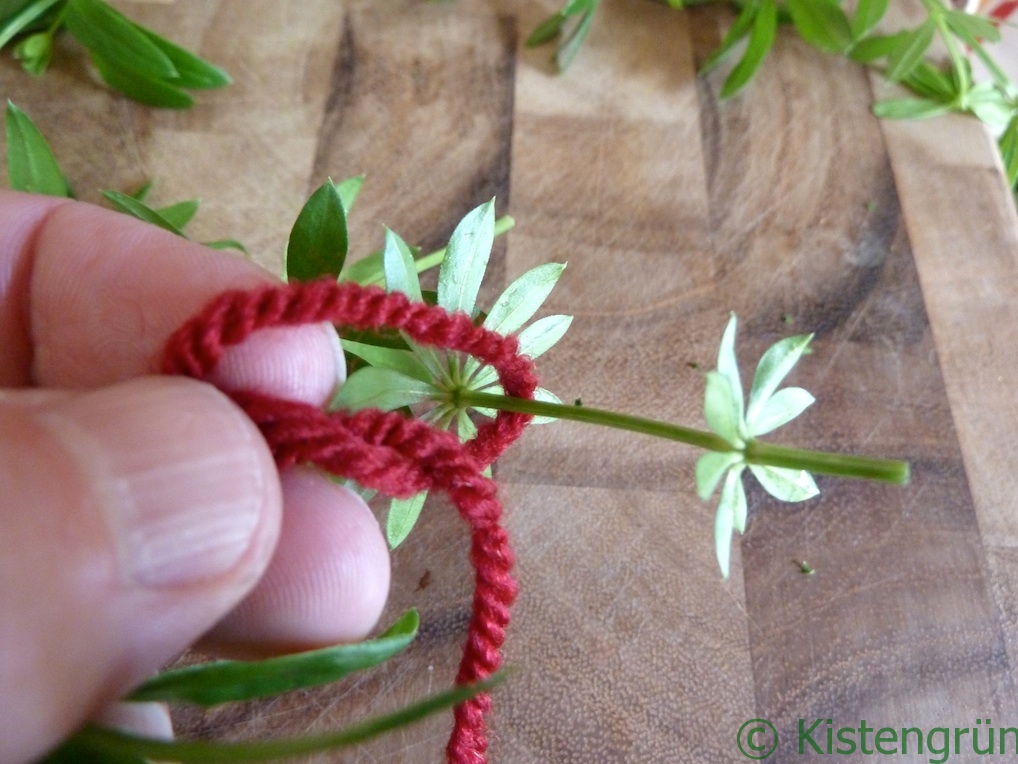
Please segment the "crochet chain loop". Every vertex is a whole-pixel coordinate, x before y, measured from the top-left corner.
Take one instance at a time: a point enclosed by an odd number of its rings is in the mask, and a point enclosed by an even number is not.
[[[523,432],[531,416],[499,411],[494,420],[479,427],[476,437],[464,445],[456,436],[397,413],[374,410],[328,412],[306,404],[279,399],[250,391],[227,391],[261,429],[280,468],[307,463],[393,497],[407,497],[427,488],[445,491],[471,528],[471,562],[475,571],[473,611],[456,682],[465,685],[491,676],[501,665],[500,651],[517,587],[512,574],[513,556],[505,529],[500,526],[501,510],[496,484],[481,472]],[[405,295],[352,284],[325,280],[224,292],[180,328],[167,341],[161,371],[205,380],[228,346],[236,345],[258,329],[324,322],[363,330],[398,329],[419,344],[466,353],[495,368],[506,395],[532,399],[537,383],[531,360],[519,354],[517,341],[474,325],[469,316],[410,301]],[[487,738],[484,716],[491,706],[491,697],[482,693],[456,707],[454,729],[446,749],[448,761],[460,764],[486,761]]]

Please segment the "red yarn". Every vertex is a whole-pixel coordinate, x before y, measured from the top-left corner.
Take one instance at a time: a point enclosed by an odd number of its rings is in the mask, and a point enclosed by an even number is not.
[[[473,612],[456,682],[465,685],[488,677],[499,668],[510,607],[518,591],[511,573],[513,558],[506,531],[500,525],[501,507],[494,482],[480,473],[521,434],[531,416],[501,411],[465,445],[452,433],[437,430],[421,421],[382,411],[333,412],[248,391],[229,393],[260,427],[280,468],[306,462],[394,497],[407,497],[425,489],[445,490],[471,529],[471,561],[476,573]],[[389,294],[378,288],[324,281],[264,287],[254,291],[231,291],[220,295],[170,337],[164,352],[163,372],[206,379],[227,346],[238,344],[259,328],[323,322],[364,330],[388,327],[400,330],[416,342],[469,354],[495,368],[506,395],[532,399],[537,381],[530,358],[519,355],[517,341],[474,325],[468,316],[409,301],[402,293]],[[484,762],[487,743],[484,715],[491,707],[491,697],[483,693],[455,708],[455,726],[447,747],[448,760],[457,764]]]

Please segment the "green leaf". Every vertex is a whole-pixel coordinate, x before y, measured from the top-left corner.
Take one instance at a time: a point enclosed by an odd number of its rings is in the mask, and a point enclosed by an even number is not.
[[[810,473],[803,470],[780,468],[765,465],[749,464],[750,470],[769,494],[782,501],[791,502],[801,502],[819,494],[819,490]]]
[[[340,408],[354,410],[373,408],[389,411],[435,398],[437,392],[433,385],[394,370],[369,366],[359,370],[348,378],[332,401],[330,408]]]
[[[186,238],[183,232],[160,214],[132,196],[111,190],[102,190],[103,195],[119,210],[135,217],[145,222],[155,225],[179,236]]]
[[[1013,188],[1018,180],[1018,114],[1011,119],[1011,120],[1003,132],[999,140],[999,146],[1002,159],[1009,185]]]
[[[721,452],[707,451],[697,459],[695,470],[695,479],[698,496],[705,501],[711,496],[727,470],[742,460],[742,454],[738,452]]]
[[[366,344],[344,338],[341,341],[344,350],[360,358],[373,367],[392,369],[413,378],[418,379],[424,382],[431,383],[433,378],[429,371],[421,362],[415,354],[407,350],[400,350],[374,345]]]
[[[756,4],[747,1],[743,6],[736,20],[727,32],[718,49],[710,55],[700,69],[699,73],[702,77],[712,71],[734,51],[737,44],[751,31],[756,11]]]
[[[780,390],[768,397],[765,403],[747,417],[749,436],[755,438],[770,432],[795,418],[813,403],[815,399],[808,391],[797,387],[791,387]]]
[[[743,390],[735,350],[735,342],[737,331],[737,317],[733,312],[723,333],[719,349],[717,364],[717,371],[727,382],[730,388],[730,393],[732,397],[737,419],[741,421],[743,417]]]
[[[348,216],[361,190],[365,179],[364,175],[347,178],[335,185],[342,204]]]
[[[907,99],[887,99],[874,104],[872,110],[875,115],[882,118],[897,119],[923,119],[942,115],[953,111],[953,105],[927,99]]]
[[[35,0],[34,2],[30,2],[11,16],[0,22],[0,50],[19,34],[32,28],[33,24],[39,20],[53,7],[64,0]]]
[[[386,536],[390,549],[396,549],[408,536],[418,519],[429,492],[423,491],[406,499],[393,499],[390,504],[386,522]]]
[[[201,706],[209,706],[264,697],[334,682],[354,672],[378,665],[404,649],[415,638],[419,625],[418,613],[411,608],[383,634],[375,639],[256,661],[218,661],[164,672],[147,681],[128,696],[127,700],[192,703]]]
[[[897,45],[888,55],[888,69],[885,76],[890,81],[900,81],[914,68],[923,57],[932,43],[936,26],[932,18],[928,18],[925,22],[918,27],[901,35]]]
[[[457,430],[457,434],[461,441],[466,442],[476,437],[478,431],[476,426],[466,410],[462,409],[458,411],[456,419]]]
[[[545,388],[539,387],[534,390],[534,400],[561,405],[562,401],[559,397]],[[548,424],[559,420],[555,417],[547,416],[536,416],[532,419],[531,424],[536,425]]]
[[[92,59],[102,79],[113,89],[140,103],[161,108],[184,109],[193,105],[194,99],[185,91],[165,80],[143,76],[114,64],[92,53]]]
[[[745,494],[741,479],[742,465],[730,469],[725,480],[715,520],[715,539],[716,555],[723,577],[727,578],[729,574],[731,545],[733,529],[744,528],[747,506]]]
[[[781,340],[770,347],[763,355],[757,366],[751,388],[746,416],[747,422],[752,422],[760,410],[803,355],[812,339],[813,334],[789,337]]]
[[[851,47],[853,40],[852,28],[848,18],[835,0],[787,0],[787,6],[790,12],[795,26],[804,41],[822,50],[831,53],[843,53]]]
[[[193,219],[199,208],[200,204],[200,200],[196,199],[192,199],[159,208],[155,210],[162,218],[178,229],[182,229]],[[137,195],[131,195],[136,199]]]
[[[588,8],[574,28],[567,34],[556,52],[555,61],[560,71],[565,71],[573,61],[588,33],[593,21],[597,0],[591,0],[587,3]]]
[[[21,61],[23,69],[30,74],[38,76],[45,72],[51,60],[53,51],[53,39],[51,34],[47,32],[41,32],[25,38],[16,46],[14,52],[15,58]]]
[[[8,99],[6,113],[7,159],[9,180],[12,189],[22,191],[53,196],[71,198],[73,194],[68,183],[44,137],[28,116]]]
[[[968,45],[973,46],[978,45],[983,41],[994,43],[999,42],[1001,38],[999,29],[985,17],[975,14],[952,10],[948,10],[943,13],[944,20],[949,28],[963,41]]]
[[[745,86],[757,72],[772,47],[776,34],[778,13],[775,0],[761,0],[759,8],[754,18],[747,47],[739,62],[725,80],[720,93],[722,99],[730,98]]]
[[[966,94],[965,105],[977,118],[993,130],[998,131],[1004,128],[1008,123],[1014,111],[1008,98],[1000,92],[994,83],[989,81],[980,83],[971,88]]]
[[[905,39],[909,34],[908,30],[892,35],[875,35],[859,41],[849,50],[848,55],[855,63],[870,64],[879,59],[887,56],[899,49]]]
[[[572,323],[573,317],[564,315],[553,315],[539,319],[518,334],[519,346],[519,352],[533,359],[538,357],[559,341]]]
[[[510,285],[495,301],[484,322],[484,327],[504,335],[510,334],[523,326],[536,312],[547,298],[563,273],[566,264],[548,263],[529,270],[513,281]]]
[[[704,409],[705,419],[712,430],[732,445],[734,449],[740,449],[744,443],[741,428],[742,422],[740,400],[734,394],[729,380],[719,373],[713,371],[707,373]]]
[[[148,29],[130,21],[136,30],[164,54],[174,67],[176,74],[172,79],[174,85],[189,89],[209,89],[221,87],[231,84],[232,80],[224,70],[205,60]]]
[[[476,694],[487,691],[505,679],[503,674],[497,674],[485,680],[439,693],[389,714],[374,717],[341,730],[293,738],[244,742],[168,741],[164,739],[144,737],[87,725],[61,748],[60,752],[71,751],[63,760],[83,764],[96,764],[114,761],[120,764],[125,754],[140,754],[148,760],[193,763],[235,764],[278,760],[353,745],[417,721],[429,715],[460,704]]]
[[[177,78],[179,74],[169,57],[128,19],[101,0],[69,0],[64,17],[67,28],[96,58],[108,63],[112,67],[142,78],[163,80]]]
[[[919,95],[938,102],[950,103],[955,101],[958,97],[958,85],[954,77],[940,69],[924,59],[920,61],[901,82]]]
[[[401,292],[407,295],[411,300],[419,302],[423,301],[419,279],[411,251],[403,239],[386,227],[385,232],[385,246],[383,252],[383,265],[385,276],[386,289],[390,292]]]
[[[233,249],[245,254],[245,255],[249,254],[247,248],[239,241],[232,239],[220,239],[222,240],[217,240],[202,242],[203,246],[213,249],[221,250],[228,249]]]
[[[530,34],[525,41],[526,47],[536,47],[549,41],[558,35],[567,18],[562,12],[556,12],[542,21]]]
[[[859,0],[856,7],[855,14],[852,20],[851,29],[852,38],[856,41],[860,41],[875,28],[885,15],[889,4],[889,0]]]
[[[494,198],[468,213],[456,227],[449,242],[446,256],[439,271],[438,286],[438,304],[450,312],[460,310],[472,315],[480,285],[484,275],[494,239]]]
[[[308,281],[326,275],[337,277],[342,269],[348,250],[348,235],[346,213],[337,188],[330,178],[313,193],[300,212],[290,233],[285,258],[286,275],[289,280]]]

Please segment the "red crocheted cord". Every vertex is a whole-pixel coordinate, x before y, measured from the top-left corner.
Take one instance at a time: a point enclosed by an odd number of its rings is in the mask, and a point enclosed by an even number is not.
[[[518,591],[511,573],[513,556],[505,530],[500,526],[501,510],[495,483],[480,473],[522,433],[531,416],[500,411],[492,422],[481,425],[475,438],[464,445],[456,436],[397,413],[368,410],[356,412],[326,412],[312,406],[247,391],[228,392],[261,429],[280,468],[310,462],[332,474],[348,478],[393,497],[407,497],[425,489],[445,491],[471,528],[471,561],[475,571],[473,611],[456,682],[465,685],[488,677],[499,668],[510,608]],[[466,353],[493,367],[507,395],[532,399],[537,382],[530,359],[519,355],[516,337],[505,337],[474,325],[468,316],[409,301],[403,294],[325,280],[266,287],[252,291],[232,291],[222,294],[173,334],[165,347],[162,371],[205,380],[227,347],[239,343],[258,329],[323,322],[363,330],[398,329],[420,344]],[[454,730],[447,746],[447,759],[456,764],[484,762],[487,745],[485,715],[491,706],[491,697],[483,693],[456,707]]]

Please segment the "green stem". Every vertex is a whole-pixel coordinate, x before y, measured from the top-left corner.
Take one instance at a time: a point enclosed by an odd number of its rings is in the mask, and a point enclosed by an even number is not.
[[[457,407],[489,408],[601,425],[659,437],[718,452],[729,452],[735,450],[729,442],[713,433],[649,419],[583,406],[570,406],[461,389],[452,394],[452,403]],[[759,441],[751,441],[743,451],[747,463],[806,470],[822,474],[877,480],[902,485],[909,481],[909,464],[903,461],[826,453],[775,445]]]

